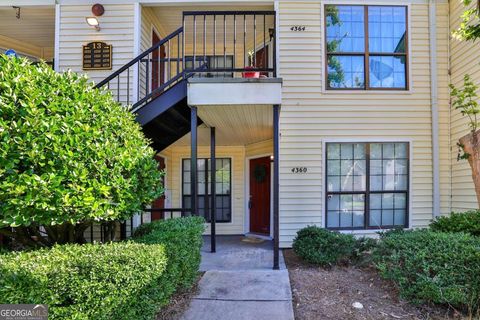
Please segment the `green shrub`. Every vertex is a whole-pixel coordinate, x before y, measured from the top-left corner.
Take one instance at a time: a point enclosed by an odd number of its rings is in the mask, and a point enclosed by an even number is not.
[[[480,236],[480,210],[474,210],[461,213],[453,213],[449,216],[438,217],[430,226],[432,230],[442,232],[463,232],[471,234],[475,236]]]
[[[478,309],[480,301],[480,239],[464,233],[443,233],[426,230],[419,230],[391,234],[380,241],[373,253],[374,260],[382,276],[387,279],[393,280],[399,288],[401,296],[417,303],[433,303],[446,304],[471,311]]]
[[[346,260],[352,255],[355,245],[356,240],[352,235],[342,234],[337,232],[333,232],[325,229],[314,226],[309,226],[298,231],[296,237],[293,242],[293,249],[295,253],[307,262],[324,266],[329,266]]]
[[[132,113],[114,100],[110,92],[97,90],[85,77],[71,72],[57,73],[44,63],[34,65],[27,60],[0,55],[0,227],[29,227],[33,224],[50,226],[47,230],[50,237],[56,226],[61,226],[56,235],[70,234],[64,230],[62,224],[76,225],[94,220],[112,221],[126,219],[141,209],[145,203],[149,203],[162,192],[161,175],[157,168],[158,164],[153,158],[154,152]],[[62,243],[69,241],[52,236],[52,242]],[[78,234],[82,235],[85,229],[77,228]],[[20,237],[25,231],[14,234]],[[29,235],[22,240],[32,240]],[[35,232],[36,228],[32,228],[29,232]]]
[[[106,244],[67,245],[55,246],[51,249],[42,249],[28,252],[0,254],[0,304],[19,303],[43,303],[48,305],[52,319],[104,319],[129,320],[153,319],[158,310],[167,303],[171,295],[177,288],[190,286],[198,276],[204,219],[197,217],[189,217],[155,222],[139,227],[135,235],[135,242],[126,242]]]
[[[365,265],[371,263],[370,258],[372,250],[374,249],[377,243],[377,240],[370,238],[366,237],[362,237],[355,240],[351,256],[352,261],[356,262],[356,263],[361,265]]]
[[[178,218],[161,221],[157,221],[143,225],[137,228],[133,236],[134,241],[147,244],[165,244],[168,260],[166,278],[169,278],[164,282],[170,284],[164,288],[169,292],[173,292],[177,286],[184,287],[190,287],[197,277],[201,258],[200,252],[203,241],[202,236],[204,229],[205,220],[201,217],[187,217],[185,218]]]
[[[152,319],[160,306],[168,299],[168,295],[159,289],[166,271],[167,261],[164,245],[148,245],[129,242],[108,244],[64,245],[33,251],[0,255],[0,304],[22,303],[47,304],[49,308],[51,319]]]

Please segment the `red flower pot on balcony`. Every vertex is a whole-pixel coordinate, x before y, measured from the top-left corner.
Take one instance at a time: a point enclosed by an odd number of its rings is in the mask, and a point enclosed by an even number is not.
[[[256,71],[246,71],[242,73],[243,78],[260,78],[260,72]],[[249,66],[245,67],[245,70],[255,70],[256,68],[252,66]]]

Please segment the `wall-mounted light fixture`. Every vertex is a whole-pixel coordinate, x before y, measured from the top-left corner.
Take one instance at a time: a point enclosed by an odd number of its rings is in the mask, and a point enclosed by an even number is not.
[[[100,31],[100,24],[97,18],[98,17],[103,15],[105,10],[104,9],[103,5],[99,4],[94,4],[91,9],[92,13],[95,16],[90,17],[86,17],[86,21],[89,26],[93,27],[98,31]]]
[[[274,28],[270,28],[268,29],[270,41],[272,41],[273,37],[274,39],[275,34],[275,30]]]
[[[17,6],[16,6],[11,7],[15,10],[16,18],[19,19],[21,18],[21,8]]]
[[[86,17],[86,21],[89,26],[94,27],[97,31],[101,31],[100,26],[98,19],[95,17]]]

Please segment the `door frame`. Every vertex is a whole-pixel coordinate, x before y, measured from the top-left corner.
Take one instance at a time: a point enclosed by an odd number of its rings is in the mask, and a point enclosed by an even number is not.
[[[244,215],[244,234],[250,234],[250,212],[248,204],[249,203],[250,185],[250,160],[267,157],[272,157],[272,153],[262,153],[264,154],[252,155],[254,156],[245,157],[245,189],[244,206],[245,210]],[[271,180],[270,189],[270,228],[268,236],[264,236],[255,234],[255,236],[262,237],[266,237],[270,239],[273,239],[273,193],[273,164],[270,167],[270,182]]]
[[[153,33],[155,33],[160,40],[161,41],[162,39],[161,34],[153,23],[151,24],[150,39],[150,46],[151,48],[154,44],[152,40],[153,37]],[[151,74],[150,73],[150,78],[151,78],[148,84],[150,92],[151,92],[153,87],[152,84],[153,79]],[[164,81],[165,81],[167,74],[167,69],[168,68],[164,67],[163,74]],[[159,55],[161,55],[161,49],[159,49]],[[160,71],[161,69],[159,64],[159,74],[160,76]],[[153,68],[150,72],[152,73],[153,72]]]

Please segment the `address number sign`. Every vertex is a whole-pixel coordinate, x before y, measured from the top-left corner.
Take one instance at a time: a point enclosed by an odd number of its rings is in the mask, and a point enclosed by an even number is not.
[[[293,167],[291,170],[292,173],[307,173],[308,169],[307,171],[307,167]]]

